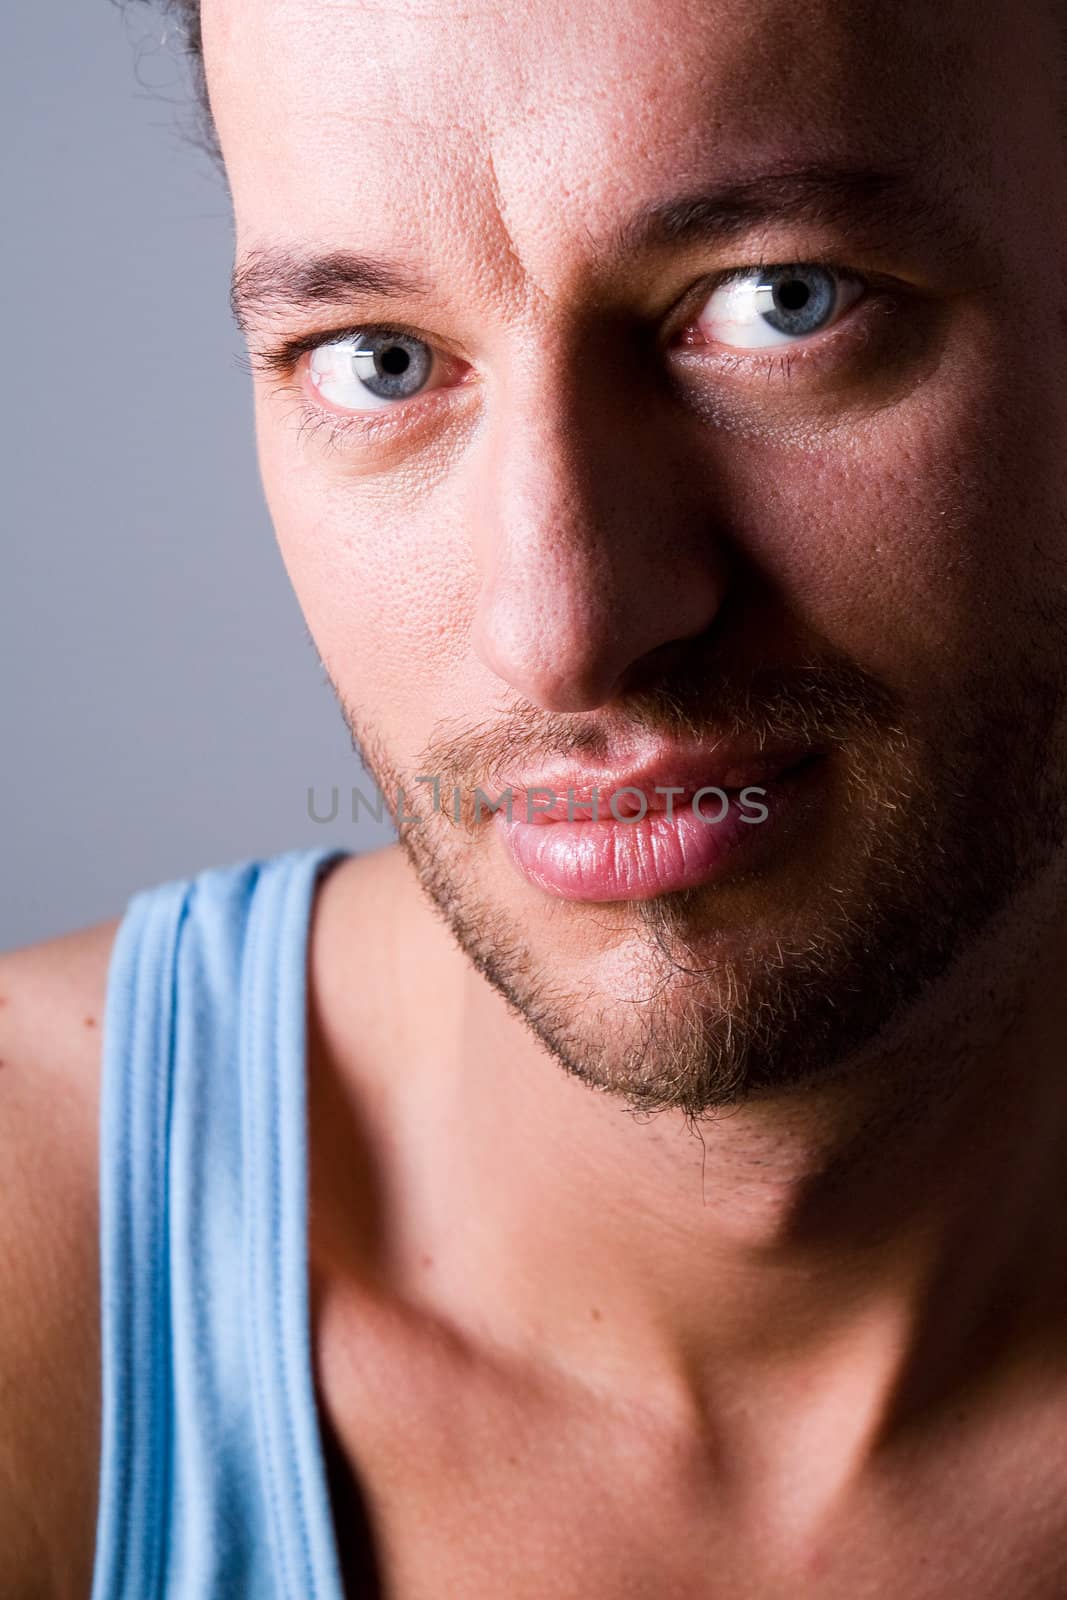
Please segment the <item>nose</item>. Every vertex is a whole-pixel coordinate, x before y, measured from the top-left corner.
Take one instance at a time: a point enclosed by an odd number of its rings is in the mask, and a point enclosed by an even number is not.
[[[678,419],[661,399],[641,407],[640,398],[587,385],[578,394],[565,375],[558,380],[542,377],[514,385],[477,444],[468,505],[480,583],[473,623],[473,647],[484,664],[529,702],[556,713],[585,711],[609,704],[648,669],[649,657],[708,632],[722,607],[726,591],[726,554],[709,500],[706,471],[680,453]]]

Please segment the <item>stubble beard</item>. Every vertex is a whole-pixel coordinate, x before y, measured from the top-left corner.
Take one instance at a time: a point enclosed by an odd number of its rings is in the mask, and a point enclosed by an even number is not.
[[[839,865],[790,937],[708,939],[715,887],[682,891],[612,908],[625,918],[631,991],[612,994],[580,987],[507,909],[491,900],[478,876],[479,852],[441,815],[398,826],[399,837],[424,893],[467,957],[566,1072],[642,1117],[673,1111],[694,1125],[759,1096],[786,1094],[878,1063],[878,1039],[895,1029],[1016,900],[1025,913],[1025,889],[1062,871],[1067,822],[1065,714],[1067,686],[1051,652],[1043,672],[1028,661],[1010,682],[992,669],[975,672],[933,733],[919,738],[882,716],[851,716],[852,736],[833,752],[844,777]],[[414,793],[369,727],[362,727],[338,694],[354,743],[385,796]]]

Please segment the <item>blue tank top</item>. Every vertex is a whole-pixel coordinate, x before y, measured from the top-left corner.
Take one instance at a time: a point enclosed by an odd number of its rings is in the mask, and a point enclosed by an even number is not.
[[[305,1092],[307,927],[320,870],[342,850],[297,850],[146,889],[130,899],[112,950],[104,1021],[100,1140],[102,1434],[93,1600],[344,1600],[313,1381],[308,1304]]]

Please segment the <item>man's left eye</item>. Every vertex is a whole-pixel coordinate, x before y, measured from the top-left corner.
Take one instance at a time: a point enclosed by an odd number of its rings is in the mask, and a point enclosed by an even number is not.
[[[311,351],[308,368],[311,381],[327,401],[341,409],[358,411],[379,409],[412,398],[428,386],[436,365],[435,352],[426,342],[408,334],[383,330],[370,330],[319,345]]]
[[[705,302],[697,322],[702,333],[714,342],[742,350],[786,345],[824,331],[865,291],[863,282],[818,264],[741,268],[718,285]]]

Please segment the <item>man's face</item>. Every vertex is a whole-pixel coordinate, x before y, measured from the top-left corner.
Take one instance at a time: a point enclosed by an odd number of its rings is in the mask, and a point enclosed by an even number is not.
[[[568,1069],[648,1110],[676,1105],[689,1115],[850,1061],[971,943],[1026,881],[1052,881],[1063,819],[1064,305],[1060,127],[1046,18],[1005,30],[966,7],[768,0],[530,0],[524,7],[305,0],[206,0],[203,20],[209,85],[236,208],[238,280],[255,365],[258,438],[266,492],[291,579],[342,706],[383,791],[422,819],[400,829],[423,883],[477,962]],[[566,777],[611,786],[640,769],[657,788],[749,779],[766,790],[768,818],[707,851],[665,817],[593,824],[579,808],[536,871],[541,836],[472,813],[471,797]]]

